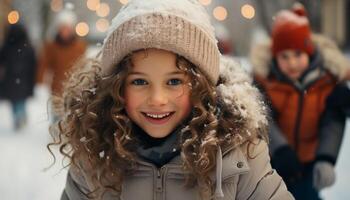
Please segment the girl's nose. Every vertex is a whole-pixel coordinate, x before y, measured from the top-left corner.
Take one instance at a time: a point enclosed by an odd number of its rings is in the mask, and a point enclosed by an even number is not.
[[[168,97],[167,93],[164,89],[160,88],[154,88],[150,91],[148,101],[149,105],[154,106],[160,106],[164,105],[168,103]]]

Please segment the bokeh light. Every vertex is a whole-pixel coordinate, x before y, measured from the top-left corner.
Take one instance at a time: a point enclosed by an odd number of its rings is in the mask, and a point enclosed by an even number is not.
[[[19,12],[15,10],[11,11],[8,15],[8,22],[11,24],[16,24],[19,20]]]
[[[128,3],[128,0],[119,0],[121,4],[123,4],[124,5]]]
[[[108,20],[103,18],[99,19],[96,23],[96,29],[100,32],[106,32],[108,29],[110,24]]]
[[[89,28],[88,24],[84,22],[81,22],[77,24],[75,30],[76,28],[76,31],[77,35],[82,37],[86,36],[89,32]]]
[[[104,17],[108,16],[110,12],[110,8],[108,4],[106,3],[101,3],[99,7],[96,12],[99,17]]]
[[[99,10],[98,9],[100,5],[100,0],[88,0],[87,3],[88,10],[89,9],[93,11]]]
[[[250,19],[254,18],[255,14],[255,9],[252,5],[246,4],[241,7],[241,12],[242,16],[248,19]]]
[[[63,4],[62,0],[52,0],[50,4],[51,10],[55,12],[58,12],[63,8]]]
[[[223,6],[219,6],[215,8],[214,7],[213,13],[214,17],[219,21],[222,21],[226,19],[228,14],[226,8],[222,7]]]
[[[65,3],[65,8],[71,10],[72,10],[76,7],[75,6],[72,2],[69,2]]]
[[[210,0],[199,0],[199,2],[203,5],[207,6],[211,4],[212,1]]]

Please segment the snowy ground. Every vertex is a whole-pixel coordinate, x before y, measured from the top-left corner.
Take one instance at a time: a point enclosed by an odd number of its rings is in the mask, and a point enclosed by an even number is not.
[[[50,139],[47,131],[49,122],[46,111],[48,94],[47,88],[37,88],[35,97],[28,102],[29,120],[28,126],[23,130],[19,132],[13,132],[11,125],[11,115],[8,102],[0,102],[0,111],[1,115],[0,126],[0,156],[2,161],[0,165],[0,199],[5,200],[54,200],[59,198],[65,183],[66,170],[61,170],[61,163],[57,162],[50,170],[44,172],[44,169],[52,163],[52,158],[46,149],[46,145]],[[350,162],[348,158],[350,151],[350,122],[348,119],[345,139],[341,151],[337,167],[337,181],[335,185],[322,193],[326,200],[346,200],[350,198],[350,193],[348,185],[350,178],[348,171],[350,168]]]
[[[347,122],[346,127],[346,131],[344,137],[344,138],[338,159],[336,167],[336,173],[337,177],[335,185],[327,189],[326,189],[321,193],[325,200],[349,200],[350,198],[349,181],[350,183],[350,172],[349,174],[350,164],[349,156],[350,150],[350,119],[348,119]]]
[[[48,133],[48,128],[49,122],[46,111],[48,95],[48,88],[38,88],[36,97],[28,101],[29,124],[24,129],[18,132],[13,132],[12,127],[11,114],[8,102],[0,102],[0,111],[1,115],[0,126],[0,188],[1,200],[54,200],[59,198],[65,183],[66,170],[61,170],[61,162],[57,162],[50,170],[44,171],[45,168],[52,164],[52,158],[46,148],[46,144],[50,141],[50,137]]]

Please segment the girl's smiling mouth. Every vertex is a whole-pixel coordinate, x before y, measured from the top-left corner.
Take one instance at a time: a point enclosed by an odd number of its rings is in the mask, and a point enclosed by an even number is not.
[[[156,113],[151,113],[141,112],[148,122],[149,122],[153,124],[158,124],[156,125],[164,124],[169,121],[175,112]]]

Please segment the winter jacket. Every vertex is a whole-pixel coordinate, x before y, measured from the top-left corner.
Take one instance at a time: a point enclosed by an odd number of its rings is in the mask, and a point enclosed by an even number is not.
[[[36,58],[34,50],[30,43],[29,39],[25,30],[21,25],[15,24],[17,25],[9,25],[6,33],[4,42],[2,46],[0,46],[0,97],[12,101],[23,100],[33,95],[33,90],[35,81],[36,63]]]
[[[216,199],[221,199],[230,200],[235,199],[240,200],[254,199],[258,200],[271,199],[282,200],[294,199],[287,190],[285,185],[280,176],[271,168],[267,144],[264,141],[260,140],[257,145],[251,145],[249,151],[251,158],[247,158],[247,144],[244,144],[239,147],[235,148],[223,153],[222,164],[222,172],[219,176],[212,174],[213,180],[222,182],[222,190],[225,197]],[[188,188],[184,187],[185,179],[185,172],[182,170],[181,159],[179,155],[170,162],[159,169],[152,164],[145,161],[138,161],[138,167],[134,174],[125,177],[122,189],[122,193],[120,198],[118,198],[106,195],[105,200],[119,199],[132,200],[139,200],[137,199],[150,200],[162,199],[167,200],[190,200],[199,199],[198,187]],[[62,196],[61,200],[78,200],[89,199],[83,194],[91,191],[86,176],[75,168],[71,168],[68,175],[65,190]]]
[[[319,134],[320,140],[319,147],[316,153],[316,160],[325,160],[333,164],[335,164],[338,158],[338,154],[340,150],[345,129],[346,118],[350,116],[350,88],[346,85],[342,84],[337,86],[327,98],[326,103],[326,108],[321,119],[320,124],[320,130]],[[328,134],[332,132],[334,134]],[[321,148],[325,146],[327,148]]]
[[[259,200],[270,199],[282,200],[294,199],[288,191],[282,179],[271,167],[270,163],[268,146],[266,142],[257,136],[261,127],[267,123],[265,114],[265,110],[260,99],[258,90],[251,85],[251,79],[232,60],[225,58],[221,59],[220,80],[224,83],[217,85],[217,90],[221,95],[224,101],[234,108],[234,112],[239,113],[242,121],[246,122],[245,130],[245,135],[240,135],[241,139],[231,146],[225,149],[218,148],[217,153],[215,169],[210,173],[210,177],[214,183],[215,193],[214,199],[221,199],[230,200],[235,199],[240,200],[255,199]],[[135,172],[125,177],[122,186],[122,190],[120,198],[113,196],[108,192],[104,197],[105,200],[117,199],[131,200],[142,199],[146,200],[165,199],[169,200],[174,199],[189,200],[200,199],[197,185],[189,188],[185,187],[185,179],[186,173],[182,168],[182,161],[180,156],[177,156],[169,162],[158,169],[155,165],[140,158],[137,159],[137,167]],[[72,166],[69,171],[65,189],[60,200],[78,200],[87,199],[84,193],[92,192],[93,188],[89,176],[84,172],[83,167],[76,167]],[[251,143],[247,142],[248,138],[256,138]]]
[[[87,45],[83,40],[77,38],[67,43],[63,43],[56,40],[51,42],[47,42],[44,46],[40,56],[38,72],[36,81],[40,83],[44,81],[45,75],[52,73],[52,80],[51,85],[52,93],[59,95],[62,93],[62,85],[64,81],[68,78],[66,77],[74,63],[77,62],[80,57],[84,55]]]
[[[341,143],[344,130],[344,114],[338,122],[331,116],[340,111],[330,108],[325,112],[329,95],[338,87],[343,87],[338,83],[343,80],[345,72],[350,66],[347,60],[341,53],[334,43],[319,35],[313,35],[312,39],[318,50],[314,55],[310,57],[310,65],[300,81],[292,81],[278,70],[276,61],[273,60],[270,54],[270,44],[266,43],[255,48],[251,55],[255,80],[265,93],[270,104],[277,127],[271,129],[271,147],[272,153],[278,146],[282,146],[284,142],[288,144],[297,152],[300,161],[305,164],[311,163],[320,157],[326,158],[334,164],[340,147],[329,150],[329,145],[336,145]],[[327,142],[328,145],[322,145]]]

